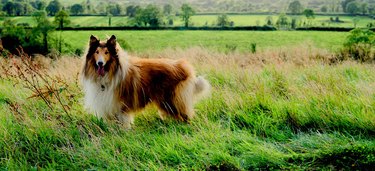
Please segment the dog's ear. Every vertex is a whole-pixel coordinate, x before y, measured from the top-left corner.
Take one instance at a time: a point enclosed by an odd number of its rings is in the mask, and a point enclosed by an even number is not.
[[[116,38],[113,34],[110,38],[110,39],[107,40],[107,45],[114,47],[116,47]]]
[[[91,35],[90,37],[89,46],[89,50],[86,56],[87,59],[91,58],[93,54],[94,54],[100,43],[98,39],[95,36]]]
[[[96,45],[99,44],[99,41],[95,36],[91,35],[90,38],[90,46]]]

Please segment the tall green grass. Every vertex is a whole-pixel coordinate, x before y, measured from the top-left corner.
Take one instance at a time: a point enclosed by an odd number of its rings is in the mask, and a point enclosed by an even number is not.
[[[276,169],[299,170],[328,170],[332,169],[359,170],[373,168],[375,164],[375,146],[374,142],[375,124],[375,69],[373,64],[361,64],[349,61],[329,66],[324,60],[314,58],[320,50],[312,50],[306,54],[307,49],[297,49],[274,50],[254,54],[222,53],[198,48],[186,50],[167,50],[148,57],[166,56],[170,57],[177,56],[186,58],[193,63],[200,75],[205,75],[212,85],[211,95],[195,106],[197,115],[190,124],[181,123],[170,119],[163,121],[159,118],[156,110],[151,107],[137,115],[134,129],[126,130],[120,125],[114,122],[100,120],[86,113],[79,101],[72,106],[68,117],[58,106],[53,110],[48,110],[41,101],[34,99],[27,99],[31,93],[11,82],[0,78],[0,145],[0,170],[34,170],[38,169],[55,170],[134,170],[272,170]],[[55,62],[51,72],[64,73],[68,78],[80,69],[66,69],[69,65],[79,63],[79,59],[64,59]],[[18,104],[19,113],[15,113],[10,104]],[[77,99],[81,99],[82,93],[76,88]]]

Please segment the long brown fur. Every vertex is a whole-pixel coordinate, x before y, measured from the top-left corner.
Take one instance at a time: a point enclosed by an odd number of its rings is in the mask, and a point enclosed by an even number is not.
[[[127,117],[133,113],[142,109],[150,103],[154,103],[158,108],[161,114],[162,118],[167,115],[171,116],[179,120],[187,122],[194,116],[193,104],[195,96],[199,93],[208,88],[208,83],[203,79],[197,79],[193,68],[186,60],[150,59],[128,58],[122,52],[121,47],[116,43],[116,39],[113,35],[107,42],[101,42],[96,38],[91,35],[90,42],[90,46],[86,56],[82,74],[84,80],[92,80],[95,86],[107,86],[115,84],[113,89],[114,97],[114,103],[119,105],[119,109],[121,110],[121,114]],[[98,75],[98,67],[97,63],[100,57],[105,63],[104,68],[106,76]],[[98,114],[109,118],[116,117],[117,113],[110,113]]]

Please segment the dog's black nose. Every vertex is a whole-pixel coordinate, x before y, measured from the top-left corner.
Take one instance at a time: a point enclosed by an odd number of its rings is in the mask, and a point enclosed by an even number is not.
[[[99,61],[98,64],[98,66],[101,66],[99,67],[103,66],[103,62],[101,61]]]

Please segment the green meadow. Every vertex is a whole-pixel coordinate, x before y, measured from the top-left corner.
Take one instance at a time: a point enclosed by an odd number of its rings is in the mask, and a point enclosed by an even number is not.
[[[256,44],[257,50],[261,51],[276,48],[285,47],[285,48],[298,45],[304,45],[307,47],[316,47],[326,49],[330,51],[336,51],[340,48],[348,33],[342,32],[329,32],[307,31],[278,31],[274,32],[260,31],[65,31],[61,32],[55,32],[53,37],[59,37],[60,33],[63,39],[68,45],[66,51],[74,52],[75,49],[86,49],[90,35],[98,36],[100,39],[105,40],[107,36],[116,35],[120,42],[126,50],[137,53],[152,52],[159,52],[166,49],[185,49],[193,47],[200,47],[223,52],[231,51],[248,52],[251,50],[251,44]]]
[[[33,60],[34,74],[19,77],[11,77],[12,73],[19,76],[17,68],[12,65],[21,66],[21,71],[27,72],[19,58],[0,58],[0,138],[0,170],[368,170],[375,167],[375,68],[373,63],[360,63],[353,61],[332,62],[334,55],[344,42],[349,33],[281,31],[269,32],[221,31],[66,31],[53,33],[52,38],[61,36],[67,44],[66,50],[83,49],[87,46],[89,35],[94,34],[105,40],[106,35],[116,35],[120,44],[126,48],[130,54],[146,58],[158,58],[162,57],[176,59],[185,58],[195,66],[198,75],[202,75],[212,84],[211,93],[195,105],[196,117],[188,124],[179,122],[169,118],[163,121],[159,117],[156,109],[152,105],[136,116],[134,128],[126,130],[118,122],[99,119],[87,112],[82,105],[83,92],[80,87],[78,74],[80,70],[82,59],[65,54],[62,58],[52,59],[37,56]],[[44,94],[36,97],[26,80],[38,79],[41,74],[48,81],[43,84],[54,86],[56,90]],[[43,87],[39,90],[44,93],[43,85],[35,80],[34,85]],[[250,49],[255,42],[256,52]],[[51,99],[50,103],[46,103],[43,99]]]
[[[289,23],[292,18],[296,18],[298,22],[302,27],[304,22],[307,24],[311,23],[312,26],[339,27],[354,27],[353,21],[353,17],[345,16],[339,17],[342,22],[340,23],[329,22],[331,17],[335,18],[337,16],[315,16],[315,19],[310,21],[304,16],[289,16]],[[278,15],[228,15],[229,20],[234,22],[234,26],[262,26],[267,24],[267,17],[270,16],[272,17],[272,21],[275,25],[278,19]],[[213,26],[217,23],[217,15],[201,15],[192,17],[192,22],[194,26],[200,26],[204,25]],[[357,17],[359,20],[356,27],[366,27],[367,23],[373,22],[373,19],[366,17]],[[182,25],[182,22],[180,20],[176,20],[176,25]]]
[[[326,27],[354,27],[353,18],[355,17],[345,16],[339,16],[341,23],[330,22],[330,17],[333,17],[334,20],[336,16],[316,16],[314,20],[309,20],[304,16],[289,16],[289,23],[292,18],[296,18],[301,26],[303,26],[303,23],[310,24],[311,26]],[[108,26],[109,17],[103,16],[72,16],[70,26],[75,27],[93,27]],[[230,21],[234,21],[234,26],[262,26],[266,24],[266,20],[269,15],[228,15]],[[191,26],[214,26],[217,22],[217,15],[194,15],[191,20]],[[129,25],[128,21],[128,17],[121,17],[115,16],[111,18],[111,26],[124,26]],[[24,16],[20,17],[11,17],[17,23],[27,23],[32,26],[35,24],[32,19],[32,17]],[[372,18],[359,16],[358,19],[357,27],[366,27],[368,24],[373,22]],[[174,16],[173,18],[174,22],[174,26],[183,26],[182,20],[178,17]],[[275,24],[278,18],[278,15],[271,15],[273,23]],[[53,21],[53,17],[50,17],[50,20]],[[166,24],[168,19],[165,19]]]

